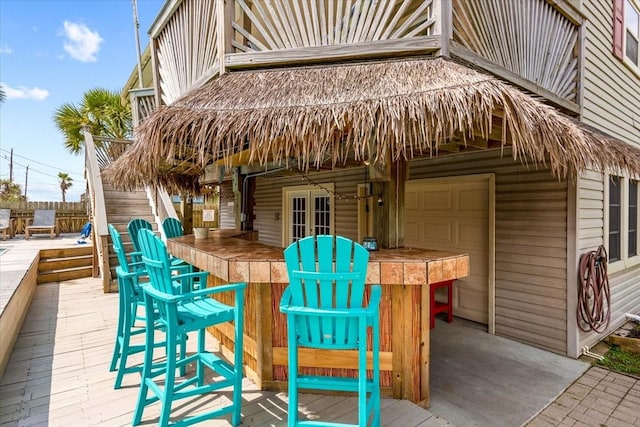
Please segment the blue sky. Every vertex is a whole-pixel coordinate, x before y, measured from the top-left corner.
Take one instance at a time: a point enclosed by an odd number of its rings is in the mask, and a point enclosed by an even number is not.
[[[9,179],[9,153],[13,147],[13,178],[23,189],[27,180],[27,198],[32,201],[61,201],[61,193],[57,176],[59,172],[69,173],[75,182],[67,192],[67,201],[78,201],[86,186],[83,176],[84,155],[72,155],[65,150],[62,136],[55,126],[53,119],[54,110],[66,103],[79,104],[85,91],[98,87],[120,91],[135,68],[137,59],[131,0],[0,0],[0,81],[8,98],[0,106],[0,179]],[[138,0],[141,50],[148,44],[148,30],[165,0]]]

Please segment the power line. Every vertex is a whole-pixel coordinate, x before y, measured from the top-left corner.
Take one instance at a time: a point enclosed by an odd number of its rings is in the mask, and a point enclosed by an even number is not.
[[[58,179],[58,176],[56,175],[52,175],[48,173],[44,172],[31,168],[30,168],[30,166],[19,163],[14,161],[13,164],[16,165],[26,168],[29,168],[32,172],[36,172],[46,176],[52,177]],[[5,158],[3,159],[9,160],[7,156],[6,155],[2,157]],[[77,175],[79,174],[74,174]]]
[[[59,169],[58,167],[49,165],[45,163],[19,155],[20,154],[13,153],[14,157],[19,157],[34,163],[54,169]],[[75,172],[68,172],[71,174],[79,176],[83,176],[83,174]],[[10,151],[0,148],[0,151],[7,153],[10,153]],[[6,155],[2,157],[6,159],[8,160],[8,158]],[[25,165],[20,165],[23,166]]]

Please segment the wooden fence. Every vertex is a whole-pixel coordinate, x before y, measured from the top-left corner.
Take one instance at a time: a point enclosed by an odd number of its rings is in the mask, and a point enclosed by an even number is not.
[[[55,210],[59,228],[58,233],[80,233],[82,228],[89,220],[89,208],[87,202],[83,201],[79,202],[16,202],[0,201],[0,209],[11,209],[11,217],[14,221],[14,232],[17,234],[23,234],[27,220],[33,218],[34,210],[39,209],[50,209]]]

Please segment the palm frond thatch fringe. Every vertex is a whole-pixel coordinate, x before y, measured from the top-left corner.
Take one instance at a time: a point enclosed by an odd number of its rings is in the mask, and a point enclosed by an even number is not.
[[[514,160],[545,165],[559,178],[565,178],[579,170],[585,169],[636,174],[640,173],[640,149],[596,133],[500,80],[448,60],[437,58],[229,73],[186,94],[171,105],[159,108],[139,128],[136,142],[125,155],[105,170],[105,176],[118,185],[132,187],[142,184],[160,184],[170,188],[194,193],[198,188],[198,178],[206,165],[245,149],[249,150],[251,163],[264,165],[268,162],[295,163],[303,170],[321,165],[326,158],[331,158],[334,166],[344,162],[349,155],[375,163],[435,154],[439,145],[450,141],[452,137],[472,138],[474,134],[487,139],[492,129],[492,115],[502,115],[505,135],[501,144],[511,146]]]

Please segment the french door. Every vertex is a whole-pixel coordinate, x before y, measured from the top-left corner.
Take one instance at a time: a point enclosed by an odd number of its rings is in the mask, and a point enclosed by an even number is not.
[[[333,233],[333,207],[332,198],[329,191],[321,189],[284,189],[285,193],[285,205],[284,210],[285,214],[284,235],[284,246],[310,235],[324,235]]]

